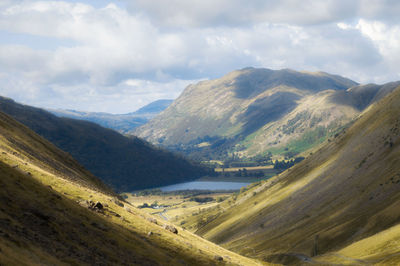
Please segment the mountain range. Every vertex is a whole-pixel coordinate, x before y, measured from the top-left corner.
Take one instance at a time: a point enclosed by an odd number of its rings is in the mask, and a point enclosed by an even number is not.
[[[104,128],[92,122],[58,117],[42,109],[16,103],[11,99],[0,97],[0,111],[11,116],[57,146],[62,150],[68,153],[93,174],[118,191],[132,191],[146,188],[155,187],[192,180],[207,173],[206,169],[184,159],[165,150],[157,148],[138,138],[134,137],[128,138],[113,130]]]
[[[153,118],[159,113],[168,107],[174,100],[161,99],[153,102],[141,108],[134,112],[125,114],[113,114],[101,112],[86,112],[74,110],[56,109],[46,109],[51,113],[59,117],[73,118],[74,119],[84,120],[96,123],[104,127],[108,128],[113,129],[121,133],[126,133],[132,131],[133,129],[146,123]]]
[[[288,69],[278,70],[247,68],[229,73],[219,79],[204,81],[188,86],[183,92],[168,108],[144,125],[135,129],[133,134],[159,145],[182,152],[200,160],[222,159],[232,156],[247,158],[269,154],[288,157],[293,157],[321,143],[352,121],[369,105],[393,90],[399,83],[358,85],[358,83],[346,78],[322,72],[300,72]]]

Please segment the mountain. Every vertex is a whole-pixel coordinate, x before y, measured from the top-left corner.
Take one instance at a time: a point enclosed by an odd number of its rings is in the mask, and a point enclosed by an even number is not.
[[[55,109],[46,109],[51,113],[59,117],[64,117],[88,121],[93,122],[107,128],[113,129],[121,133],[126,133],[132,131],[133,129],[146,123],[153,118],[159,113],[168,107],[174,100],[169,100],[161,99],[153,102],[141,108],[134,112],[125,114],[114,114],[99,112],[85,112],[73,110]]]
[[[194,179],[206,173],[204,168],[195,165],[188,161],[169,152],[155,148],[144,141],[135,137],[128,138],[113,130],[104,128],[91,122],[57,117],[44,110],[19,104],[10,99],[0,97],[0,111],[8,114],[54,144],[61,149],[70,154],[81,164],[104,182],[118,191],[130,191],[176,183]]]
[[[199,152],[204,149],[218,157],[222,158],[234,153],[240,156],[253,156],[257,154],[264,154],[269,151],[282,153],[285,148],[294,141],[303,142],[302,146],[307,146],[307,140],[311,139],[312,143],[322,140],[335,128],[342,126],[351,121],[358,112],[354,106],[334,103],[328,100],[336,93],[357,85],[357,83],[342,77],[321,72],[312,73],[306,72],[299,72],[287,69],[278,70],[246,68],[241,70],[234,71],[218,79],[200,82],[194,85],[189,85],[179,97],[165,110],[149,122],[135,130],[134,134],[151,142],[190,153]],[[285,152],[299,153],[305,147],[295,148]]]
[[[148,105],[145,106],[130,114],[144,115],[147,114],[149,118],[151,118],[155,116],[159,113],[166,109],[173,101],[174,100],[166,99],[161,99],[148,104]]]
[[[354,123],[327,140],[322,147],[300,163],[289,169],[278,176],[254,185],[247,190],[221,204],[198,219],[196,223],[198,228],[197,233],[213,241],[241,254],[271,262],[275,262],[299,264],[306,261],[324,265],[398,265],[400,261],[400,207],[400,85],[391,93],[362,112]],[[374,97],[366,97],[362,102],[365,106]],[[357,87],[343,93],[355,93],[361,88]],[[368,86],[372,91],[375,86]]]
[[[44,139],[10,117],[0,112],[0,265],[224,265],[262,265],[257,261],[240,256],[170,224],[147,214],[116,197],[114,193],[69,156]]]

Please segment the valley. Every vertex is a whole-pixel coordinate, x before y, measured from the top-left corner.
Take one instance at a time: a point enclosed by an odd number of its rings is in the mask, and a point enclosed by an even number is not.
[[[242,265],[261,265],[261,263],[241,256],[220,247],[197,236],[179,227],[175,233],[176,227],[167,222],[149,215],[124,200],[82,167],[70,156],[7,115],[0,113],[0,167],[1,185],[0,196],[1,200],[0,213],[0,264],[5,265],[25,265],[42,264],[71,265],[112,264],[121,265],[125,264],[154,265],[163,264],[184,265],[188,264],[195,265],[223,264]]]
[[[0,195],[3,204],[0,208],[0,263],[25,265],[36,264],[82,264],[99,263],[103,260],[117,264],[164,265],[277,265],[330,264],[347,265],[360,264],[395,265],[400,261],[398,244],[400,213],[398,207],[400,194],[399,129],[400,87],[398,82],[384,85],[356,85],[351,88],[319,92],[314,95],[323,95],[323,106],[331,111],[349,107],[355,112],[345,120],[314,120],[300,112],[290,121],[285,114],[267,127],[286,124],[285,131],[291,125],[305,125],[299,122],[326,123],[302,134],[300,138],[291,138],[289,132],[287,141],[264,150],[268,145],[262,141],[245,146],[253,133],[229,146],[225,142],[215,145],[212,138],[198,140],[201,153],[186,154],[181,148],[180,155],[151,144],[134,136],[128,137],[90,122],[57,117],[41,109],[19,104],[7,98],[0,98],[0,171],[3,190]],[[327,98],[332,103],[339,102],[340,106],[327,105]],[[313,103],[307,102],[307,107],[319,102],[314,97]],[[336,82],[349,82],[335,76]],[[162,118],[169,108],[157,115]],[[318,106],[315,113],[323,113]],[[255,154],[250,151],[258,145]],[[108,176],[99,170],[108,171]]]
[[[0,0],[0,266],[346,266],[400,266],[400,1],[305,1],[295,0],[273,1],[190,1],[184,0],[162,1],[129,0],[107,1],[73,0]]]

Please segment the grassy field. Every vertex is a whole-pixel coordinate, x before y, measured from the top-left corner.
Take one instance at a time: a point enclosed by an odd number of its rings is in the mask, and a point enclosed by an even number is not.
[[[193,220],[193,217],[199,214],[217,206],[221,202],[233,195],[235,193],[216,193],[204,192],[202,195],[201,192],[196,192],[191,195],[182,195],[178,193],[169,193],[169,195],[154,195],[140,196],[130,193],[124,193],[123,196],[128,202],[137,207],[141,206],[146,203],[150,205],[153,203],[157,203],[158,207],[154,208],[142,208],[141,210],[149,214],[158,216],[162,219],[167,220],[190,231],[194,231],[196,228],[191,225],[185,225],[189,220]],[[205,201],[207,202],[200,202]]]
[[[215,177],[205,176],[198,179],[195,181],[206,181],[225,182],[236,182],[251,183],[256,182],[267,179],[275,175],[275,172],[268,175],[267,175],[263,177],[239,177],[231,175],[229,176],[221,176]]]
[[[240,170],[246,169],[248,171],[253,171],[266,170],[270,170],[274,168],[274,166],[272,165],[266,165],[268,166],[264,166],[246,167],[240,167],[222,168],[215,168],[215,172],[236,172]]]

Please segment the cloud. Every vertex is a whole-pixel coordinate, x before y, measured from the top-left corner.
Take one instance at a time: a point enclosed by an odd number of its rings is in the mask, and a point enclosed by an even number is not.
[[[240,0],[194,0],[190,1],[182,0],[161,0],[157,1],[137,0],[126,0],[130,11],[133,13],[140,13],[144,14],[150,18],[158,25],[167,25],[173,27],[204,27],[227,26],[237,26],[250,25],[260,23],[279,23],[303,25],[330,23],[337,21],[352,19],[355,17],[362,17],[375,20],[388,20],[399,21],[400,2],[396,0],[328,0],[323,1],[307,0],[298,1],[296,0],[256,0],[252,1]]]
[[[399,21],[398,14],[400,4],[396,1],[328,1],[295,0],[272,1],[212,0],[194,1],[165,0],[155,1],[119,1],[115,3],[97,2],[95,6],[87,1],[8,1],[0,3],[0,93],[24,102],[41,106],[64,107],[93,111],[130,112],[153,100],[176,97],[188,83],[201,79],[219,77],[233,70],[250,66],[278,69],[291,68],[298,70],[320,70],[346,76],[361,82],[386,82],[400,78],[397,63],[400,59]]]

